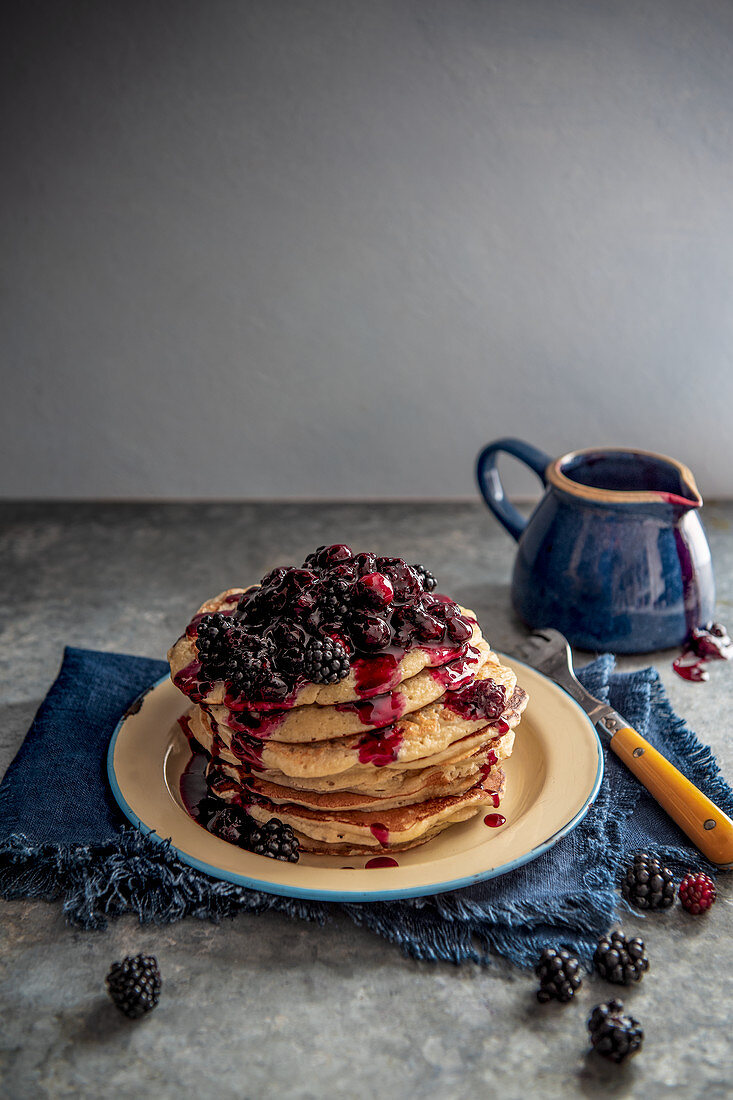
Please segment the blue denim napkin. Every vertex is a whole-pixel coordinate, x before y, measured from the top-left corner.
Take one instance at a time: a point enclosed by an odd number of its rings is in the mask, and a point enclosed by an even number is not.
[[[60,671],[0,787],[0,894],[6,898],[61,899],[68,921],[84,928],[104,928],[107,918],[132,911],[144,922],[168,923],[189,916],[216,919],[243,911],[281,910],[293,916],[324,922],[335,908],[419,958],[486,961],[493,951],[521,965],[533,964],[542,946],[563,944],[588,960],[598,936],[610,926],[621,902],[615,885],[628,854],[641,847],[657,850],[680,873],[693,866],[713,870],[612,754],[606,758],[606,774],[597,800],[582,823],[552,849],[515,872],[455,892],[406,901],[336,905],[277,897],[211,878],[180,862],[170,848],[146,837],[128,825],[111,797],[106,778],[106,748],[117,720],[140,693],[168,670],[162,661],[71,648],[66,650]],[[711,753],[672,711],[655,669],[615,674],[613,657],[605,656],[582,669],[578,677],[598,697],[608,701],[727,812],[733,813],[733,791],[723,780]]]

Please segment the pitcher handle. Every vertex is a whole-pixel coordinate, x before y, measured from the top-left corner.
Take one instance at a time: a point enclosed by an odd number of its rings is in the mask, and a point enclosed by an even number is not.
[[[525,464],[538,476],[545,486],[547,481],[545,472],[552,459],[546,454],[528,443],[512,438],[504,438],[488,444],[481,452],[477,460],[476,473],[479,488],[486,503],[499,521],[515,540],[519,539],[528,522],[506,497],[496,464],[497,455],[502,452],[509,454]]]

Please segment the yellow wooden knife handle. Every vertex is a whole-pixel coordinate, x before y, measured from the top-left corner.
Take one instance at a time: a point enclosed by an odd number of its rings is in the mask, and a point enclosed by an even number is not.
[[[629,727],[624,727],[615,732],[609,746],[707,858],[722,868],[733,867],[733,821],[634,729]]]

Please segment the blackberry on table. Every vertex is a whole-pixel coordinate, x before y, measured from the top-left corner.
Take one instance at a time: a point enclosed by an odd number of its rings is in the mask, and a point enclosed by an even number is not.
[[[124,1014],[132,1019],[139,1018],[152,1010],[158,1004],[162,981],[156,957],[139,954],[135,956],[127,956],[120,962],[114,962],[106,978],[109,995],[116,1007]]]
[[[658,858],[645,852],[637,852],[627,869],[621,884],[621,895],[633,906],[642,910],[656,910],[668,908],[674,903],[674,876],[668,868],[664,867]]]
[[[274,817],[261,826],[255,825],[249,837],[247,848],[254,853],[287,862],[298,862],[300,853],[300,846],[291,826]]]
[[[620,1063],[637,1052],[643,1044],[644,1033],[638,1021],[634,1018],[623,1013],[623,1003],[615,1000],[595,1006],[588,1020],[588,1025],[593,1049],[602,1056],[616,1063]]]
[[[424,566],[417,563],[412,565],[412,569],[417,573],[422,583],[423,590],[427,592],[432,592],[437,586],[437,580],[433,573]]]
[[[315,683],[335,683],[343,679],[350,673],[350,661],[347,651],[341,643],[329,638],[323,639],[313,638],[308,644],[305,651],[303,666],[303,673],[308,680]]]
[[[703,873],[688,873],[682,880],[679,889],[680,900],[683,907],[693,915],[697,915],[708,910],[716,900],[716,887],[714,881],[707,875]]]
[[[570,1001],[582,984],[579,960],[565,949],[549,948],[543,950],[534,971],[540,980],[540,988],[537,992],[537,1000],[544,1004],[553,998],[565,1004]]]
[[[614,931],[600,939],[594,955],[594,963],[597,971],[601,977],[612,983],[626,985],[640,981],[644,972],[648,971],[649,965],[643,941],[638,937],[628,940],[622,931]]]

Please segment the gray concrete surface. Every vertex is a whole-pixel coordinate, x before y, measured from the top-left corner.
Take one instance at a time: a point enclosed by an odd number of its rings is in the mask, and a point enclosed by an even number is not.
[[[499,961],[489,968],[418,963],[404,959],[395,948],[337,916],[323,928],[278,916],[242,917],[220,926],[191,921],[157,929],[123,918],[101,934],[68,929],[54,903],[0,903],[0,1094],[12,1100],[62,1097],[127,1100],[197,1096],[220,1100],[334,1098],[467,1098],[666,1097],[717,1100],[730,1096],[733,1064],[729,1026],[733,989],[733,891],[723,876],[717,905],[705,919],[693,920],[678,907],[658,917],[625,919],[625,927],[645,937],[653,969],[624,999],[647,1030],[644,1051],[623,1069],[587,1059],[585,1021],[590,1007],[613,992],[612,986],[590,979],[571,1006],[537,1006],[534,978]],[[338,540],[426,562],[440,575],[441,586],[477,611],[494,645],[510,650],[524,632],[509,608],[507,587],[513,546],[480,505],[27,506],[0,506],[0,583],[2,587],[0,771],[5,770],[56,671],[64,642],[160,657],[200,599],[232,583],[256,579],[271,565],[297,560],[319,542]],[[730,712],[733,699],[733,667],[713,665],[708,685],[685,684],[670,672],[671,652],[654,656],[676,708],[717,752],[728,777],[733,776]],[[104,995],[103,978],[112,959],[142,950],[157,954],[165,977],[161,1004],[148,1020],[135,1024],[120,1018]],[[705,514],[718,576],[720,619],[733,620],[733,505],[707,505]]]
[[[727,0],[175,0],[139,3],[12,0],[4,5],[0,52],[0,318],[3,400],[0,406],[0,496],[24,497],[298,499],[466,498],[473,456],[487,440],[519,431],[553,455],[601,441],[631,444],[676,455],[694,470],[706,495],[733,496],[731,285],[733,281],[733,5]],[[511,489],[534,490],[533,481],[512,470]]]

